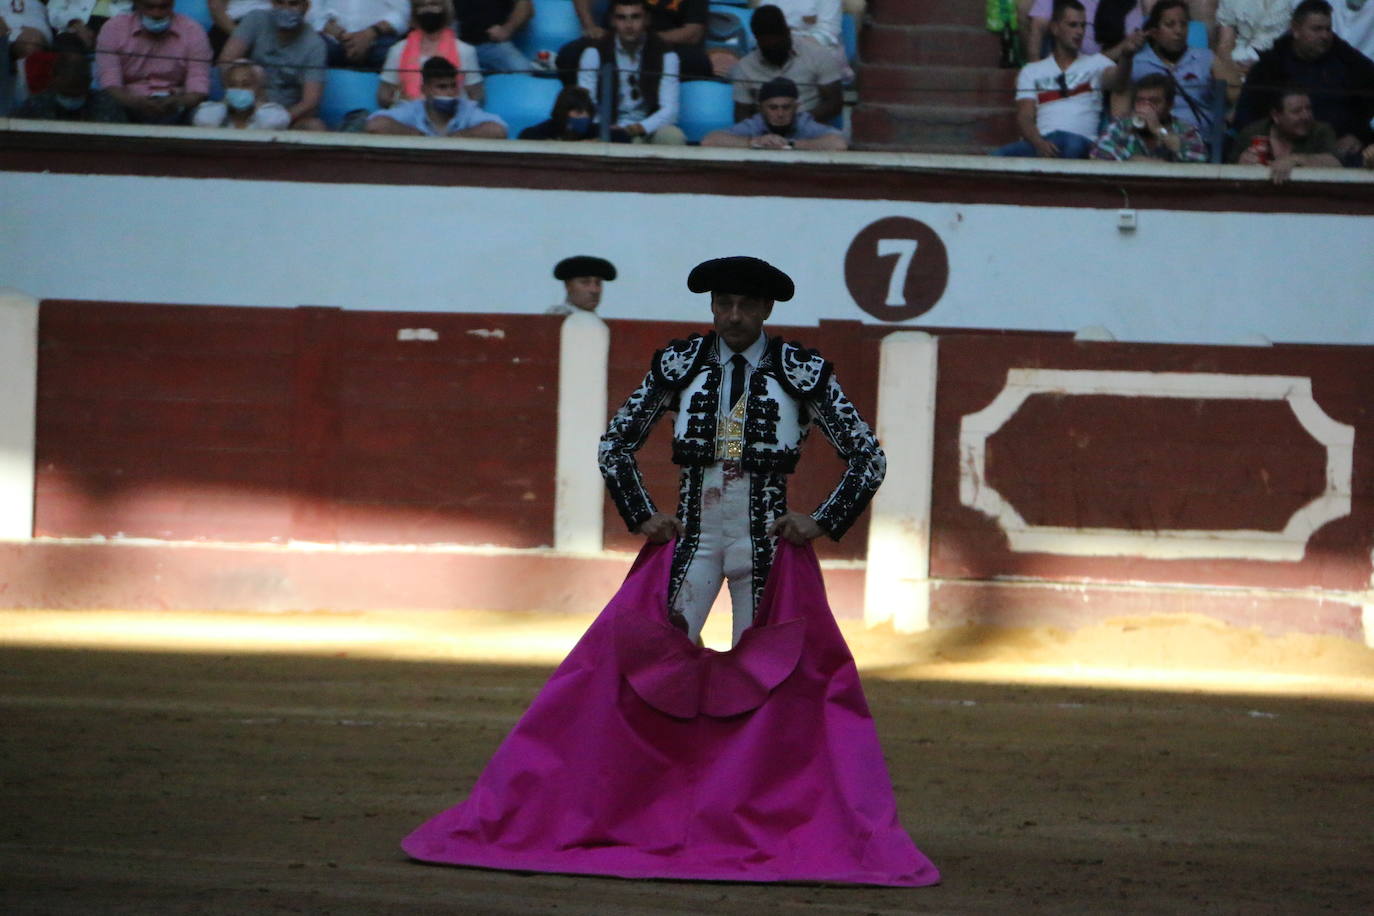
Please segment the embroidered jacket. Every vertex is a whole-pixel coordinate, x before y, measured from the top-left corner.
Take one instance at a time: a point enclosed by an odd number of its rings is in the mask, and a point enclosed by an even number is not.
[[[816,425],[847,465],[840,482],[811,516],[835,540],[843,535],[867,506],[885,475],[886,459],[874,435],[834,378],[831,364],[817,352],[771,337],[764,355],[750,378],[746,395],[741,462],[743,470],[782,482],[795,469],[809,425]],[[645,378],[612,419],[599,447],[599,464],[611,496],[627,526],[633,531],[657,510],[644,486],[635,455],[663,413],[676,410],[672,445],[673,461],[687,470],[708,466],[716,461],[719,402],[723,369],[718,358],[715,333],[674,341],[655,355]],[[770,508],[776,512],[785,508],[785,496]]]

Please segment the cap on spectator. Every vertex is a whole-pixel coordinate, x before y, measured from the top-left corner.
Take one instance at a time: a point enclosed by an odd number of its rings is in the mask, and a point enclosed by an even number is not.
[[[799,91],[795,82],[786,77],[775,77],[762,85],[758,92],[757,98],[760,103],[772,98],[783,97],[795,99],[799,97]]]
[[[735,293],[775,301],[788,301],[794,296],[795,288],[792,279],[781,270],[758,258],[746,256],[735,256],[709,260],[697,265],[690,273],[687,282],[690,291],[696,293],[708,292]]]
[[[750,22],[750,28],[752,33],[756,38],[761,35],[776,35],[786,33],[788,28],[784,14],[780,8],[772,4],[768,4],[757,8]]]
[[[616,269],[612,263],[602,258],[591,256],[574,256],[563,259],[554,266],[554,277],[558,280],[565,281],[576,277],[595,276],[607,281],[615,281],[617,274]]]

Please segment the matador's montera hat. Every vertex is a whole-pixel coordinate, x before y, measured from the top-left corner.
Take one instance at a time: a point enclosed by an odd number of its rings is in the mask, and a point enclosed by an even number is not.
[[[595,276],[607,281],[615,281],[617,274],[616,269],[612,263],[605,259],[592,256],[581,255],[566,258],[557,263],[554,268],[554,279],[564,281],[577,277]]]
[[[688,289],[694,293],[713,292],[741,294],[774,301],[786,302],[794,296],[795,288],[792,279],[785,273],[767,262],[755,257],[743,256],[734,256],[708,260],[697,265],[690,273],[687,280]]]

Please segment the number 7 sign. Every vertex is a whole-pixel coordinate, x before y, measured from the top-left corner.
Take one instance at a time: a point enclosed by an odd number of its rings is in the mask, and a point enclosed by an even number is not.
[[[905,217],[891,217],[876,221],[860,231],[849,245],[844,262],[845,279],[848,290],[861,309],[882,321],[902,321],[919,316],[935,306],[947,286],[949,271],[947,250],[938,235],[925,223]]]

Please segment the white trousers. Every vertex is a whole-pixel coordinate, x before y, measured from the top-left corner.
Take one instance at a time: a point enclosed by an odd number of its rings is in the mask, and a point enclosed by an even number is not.
[[[723,581],[728,580],[733,612],[733,646],[753,621],[752,544],[750,536],[750,475],[739,470],[737,465],[717,463],[705,469],[701,502],[699,542],[673,603],[673,609],[682,614],[688,624],[688,636],[694,640],[698,638]]]

